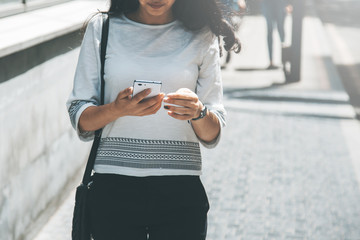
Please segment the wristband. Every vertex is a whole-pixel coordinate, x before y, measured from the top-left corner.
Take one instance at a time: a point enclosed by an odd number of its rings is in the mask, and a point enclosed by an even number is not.
[[[207,107],[204,105],[200,113],[199,117],[191,119],[194,121],[194,120],[198,120],[204,118],[207,114]]]

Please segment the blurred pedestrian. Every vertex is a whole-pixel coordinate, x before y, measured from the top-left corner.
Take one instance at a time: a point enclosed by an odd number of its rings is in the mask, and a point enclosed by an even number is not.
[[[95,240],[135,240],[139,239],[166,240],[202,240],[206,238],[208,203],[207,196],[199,177],[201,173],[201,159],[199,142],[208,148],[215,147],[220,139],[221,129],[225,124],[225,112],[222,102],[222,84],[219,59],[220,46],[217,37],[224,36],[224,50],[233,49],[238,52],[240,45],[231,27],[226,21],[216,0],[111,0],[108,15],[110,19],[109,36],[106,53],[105,70],[105,105],[99,106],[100,92],[100,60],[99,47],[101,39],[102,16],[95,16],[89,23],[82,44],[74,81],[74,87],[67,104],[72,124],[81,139],[85,141],[93,140],[95,130],[103,128],[94,168],[93,182],[89,191],[90,218],[92,235]],[[162,81],[162,92],[151,98],[145,98],[150,92],[145,90],[132,97],[134,79]]]
[[[285,41],[285,29],[284,25],[286,14],[286,12],[291,10],[291,6],[287,0],[261,0],[262,7],[262,11],[266,20],[267,28],[267,40],[269,59],[270,63],[267,69],[273,69],[278,68],[274,65],[273,58],[273,32],[276,26],[277,31],[279,35],[282,45],[284,45]]]

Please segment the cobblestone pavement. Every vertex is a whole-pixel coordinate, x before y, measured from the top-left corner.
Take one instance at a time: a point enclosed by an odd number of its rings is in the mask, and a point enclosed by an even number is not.
[[[210,240],[229,239],[242,239],[246,240],[261,239],[312,239],[316,240],[345,239],[360,239],[360,191],[341,129],[340,121],[348,120],[329,119],[310,117],[298,117],[270,114],[244,113],[240,111],[230,111],[228,115],[228,127],[224,129],[223,140],[217,149],[203,153],[204,165],[203,181],[208,192],[211,206],[209,217],[209,226],[208,235]]]

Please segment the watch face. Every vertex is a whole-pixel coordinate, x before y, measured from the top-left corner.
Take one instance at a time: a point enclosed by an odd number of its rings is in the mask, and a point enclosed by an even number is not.
[[[202,109],[200,116],[201,114],[201,118],[205,117],[207,112],[207,109],[205,105],[203,109],[203,111]]]

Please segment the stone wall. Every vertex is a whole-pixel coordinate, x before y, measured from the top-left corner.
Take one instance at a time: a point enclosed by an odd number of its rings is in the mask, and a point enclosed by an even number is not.
[[[51,58],[40,64],[29,69],[23,73],[0,83],[0,240],[28,239],[24,233],[36,229],[35,223],[45,219],[59,204],[63,198],[78,182],[83,172],[83,169],[91,144],[80,142],[71,126],[65,104],[72,88],[73,77],[78,55],[80,49],[76,48]],[[16,67],[16,59],[12,64]],[[1,71],[7,70],[0,66]]]

